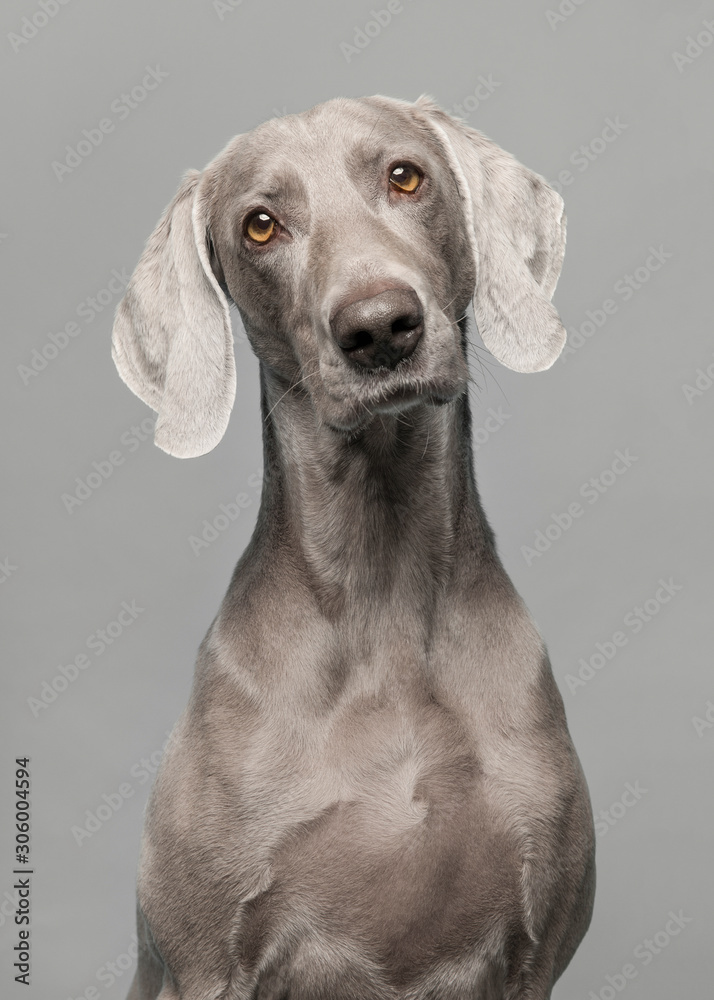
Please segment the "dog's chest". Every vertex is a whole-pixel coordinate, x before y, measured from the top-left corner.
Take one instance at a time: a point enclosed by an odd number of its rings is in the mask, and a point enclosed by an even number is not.
[[[242,937],[248,954],[268,937],[276,944],[295,935],[337,952],[346,942],[389,968],[396,981],[413,975],[421,962],[432,965],[443,951],[467,952],[476,943],[502,943],[518,922],[520,862],[517,844],[491,798],[476,748],[457,720],[430,701],[414,701],[406,712],[402,698],[400,709],[360,699],[337,714],[319,753],[312,744],[301,765],[299,755],[284,763],[291,777],[280,778],[273,821],[281,831],[269,860],[270,886],[247,906]],[[268,755],[275,785],[276,745]]]
[[[147,892],[170,892],[179,909],[195,907],[198,887],[210,885],[210,921],[219,920],[224,959],[245,970],[261,968],[271,954],[290,981],[306,954],[336,975],[366,975],[372,963],[394,988],[407,989],[422,970],[435,969],[446,955],[470,957],[486,969],[523,927],[523,830],[513,816],[524,818],[531,809],[528,794],[547,811],[546,793],[534,785],[526,793],[507,784],[495,764],[501,748],[507,759],[515,747],[498,744],[500,737],[445,700],[423,679],[385,695],[370,686],[345,690],[329,709],[304,720],[300,706],[274,700],[270,709],[252,717],[223,692],[220,702],[228,718],[244,717],[246,725],[229,737],[213,702],[210,728],[191,715],[159,782],[155,811],[166,833],[161,838],[175,860],[155,866],[147,849],[144,885]],[[214,817],[211,859],[193,833],[207,813]],[[345,995],[332,986],[325,996],[378,996],[369,977]],[[193,934],[208,935],[207,914],[194,922]],[[172,941],[170,924],[153,930],[162,943]],[[202,759],[211,761],[209,772],[194,767],[198,742]],[[179,781],[188,792],[181,802],[174,793]],[[517,754],[527,758],[529,747],[517,747]],[[166,914],[155,913],[156,920],[166,925]],[[512,771],[516,760],[510,755],[506,770]],[[531,760],[536,773],[543,761]]]

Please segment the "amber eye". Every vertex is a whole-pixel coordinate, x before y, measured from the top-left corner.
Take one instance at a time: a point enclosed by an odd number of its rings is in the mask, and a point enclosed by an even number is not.
[[[410,164],[409,163],[399,164],[392,169],[389,178],[390,185],[400,191],[406,193],[414,193],[419,186],[422,178],[418,170]]]
[[[261,244],[268,242],[276,233],[278,228],[277,221],[265,212],[256,212],[247,219],[245,225],[245,233],[248,238],[254,242]]]

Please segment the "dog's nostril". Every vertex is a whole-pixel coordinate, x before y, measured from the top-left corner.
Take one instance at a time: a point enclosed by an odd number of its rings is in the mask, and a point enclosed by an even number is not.
[[[360,330],[355,333],[353,338],[354,342],[351,346],[354,348],[361,348],[370,345],[373,341],[371,334],[365,330]]]
[[[422,317],[413,315],[400,317],[392,323],[391,330],[393,334],[412,331],[421,323]]]

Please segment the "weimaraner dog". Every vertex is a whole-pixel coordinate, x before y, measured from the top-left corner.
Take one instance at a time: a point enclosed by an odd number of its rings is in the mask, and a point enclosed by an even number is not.
[[[138,880],[139,961],[130,1000],[544,1000],[565,968],[589,925],[594,889],[594,838],[589,796],[542,639],[500,563],[474,482],[468,397],[466,312],[471,299],[483,343],[500,362],[521,373],[547,369],[562,350],[566,334],[550,300],[563,262],[565,230],[562,200],[543,179],[425,97],[413,103],[375,97],[331,100],[305,113],[272,120],[232,140],[202,172],[190,171],[150,238],[118,310],[113,337],[113,358],[127,385],[158,413],[154,441],[168,453],[185,459],[213,450],[225,432],[237,385],[228,305],[235,302],[261,367],[265,483],[255,531],[199,653],[190,703],[173,732],[148,806]]]

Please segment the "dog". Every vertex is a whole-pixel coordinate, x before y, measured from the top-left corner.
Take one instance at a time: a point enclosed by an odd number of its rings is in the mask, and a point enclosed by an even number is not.
[[[513,371],[536,372],[553,365],[566,334],[551,300],[565,252],[564,202],[545,180],[425,96],[414,103],[379,97],[329,100],[307,112],[275,119],[233,139],[201,172],[189,171],[151,236],[118,308],[113,333],[113,357],[123,381],[157,413],[155,444],[180,459],[201,455],[216,447],[225,431],[237,387],[229,305],[235,303],[260,364],[264,443],[263,493],[255,531],[199,652],[190,703],[172,733],[147,808],[138,879],[138,965],[129,1000],[544,1000],[569,962],[590,923],[594,890],[594,832],[588,792],[542,640],[499,560],[475,485],[470,434],[466,312],[471,300],[482,341],[494,357]]]

